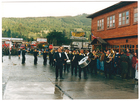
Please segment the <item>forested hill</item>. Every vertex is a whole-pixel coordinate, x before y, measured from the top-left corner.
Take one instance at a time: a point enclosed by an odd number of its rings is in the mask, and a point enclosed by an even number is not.
[[[70,37],[70,31],[75,31],[73,30],[81,31],[85,31],[87,35],[86,35],[89,39],[89,36],[91,28],[91,19],[87,18],[86,19],[87,14],[81,14],[83,15],[72,16],[54,17],[36,17],[18,18],[2,18],[2,27],[3,35],[1,36],[6,37],[6,36],[10,37],[10,35],[6,34],[6,30],[7,32],[10,28],[10,30],[12,34],[12,37],[21,37],[23,35],[29,38],[34,37],[32,38],[41,37],[46,37],[47,33],[54,30],[59,31],[65,33],[67,37]]]

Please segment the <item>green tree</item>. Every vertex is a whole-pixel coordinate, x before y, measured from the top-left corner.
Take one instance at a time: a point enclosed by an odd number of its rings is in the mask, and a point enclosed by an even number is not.
[[[55,45],[69,44],[70,44],[70,42],[66,36],[61,32],[58,32],[55,30],[49,33],[48,34],[46,37],[48,41],[48,43]]]
[[[7,37],[11,37],[11,31],[10,28],[7,32]]]

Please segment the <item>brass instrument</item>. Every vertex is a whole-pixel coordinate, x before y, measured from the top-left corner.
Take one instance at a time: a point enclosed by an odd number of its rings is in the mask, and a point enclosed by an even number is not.
[[[105,62],[110,63],[114,57],[115,55],[115,53],[113,49],[111,49],[111,51],[107,58],[110,58],[108,59],[110,60]]]
[[[95,54],[93,54],[94,56],[95,57],[91,59],[94,60],[100,55],[97,54],[99,50],[96,50]]]

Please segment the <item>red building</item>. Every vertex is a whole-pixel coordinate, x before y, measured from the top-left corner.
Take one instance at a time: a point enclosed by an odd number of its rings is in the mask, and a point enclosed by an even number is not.
[[[91,45],[92,43],[92,49],[94,49],[98,47],[102,49],[114,49],[114,50],[118,49],[119,51],[119,52],[126,49],[127,48],[131,49],[133,51],[138,51],[138,2],[136,1],[123,1],[116,4],[88,16],[86,17],[92,19],[91,26],[91,33],[96,37],[100,37],[96,39],[92,38],[91,41],[92,39]]]

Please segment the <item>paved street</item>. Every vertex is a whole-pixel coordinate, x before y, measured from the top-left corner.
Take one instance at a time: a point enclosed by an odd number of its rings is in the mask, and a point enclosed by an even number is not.
[[[63,75],[64,79],[63,80],[59,79],[55,82],[55,68],[50,66],[48,60],[46,66],[43,66],[43,57],[38,57],[38,64],[36,65],[33,64],[34,58],[32,55],[26,55],[26,64],[22,66],[21,62],[22,58],[18,59],[18,56],[11,56],[10,60],[8,56],[3,56],[2,71],[2,98],[5,100],[35,100],[64,99],[64,100],[69,99],[67,100],[76,99],[137,99],[138,97],[138,84],[134,81],[136,80],[123,80],[119,77],[114,77],[114,79],[108,80],[110,79],[105,79],[102,72],[98,72],[98,76],[94,75],[88,74],[88,79],[83,79],[83,74],[81,80],[77,77],[75,76],[71,76],[71,74],[69,73],[64,73]]]

